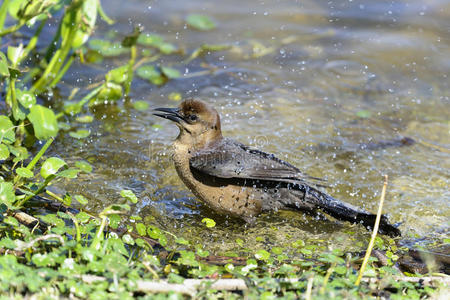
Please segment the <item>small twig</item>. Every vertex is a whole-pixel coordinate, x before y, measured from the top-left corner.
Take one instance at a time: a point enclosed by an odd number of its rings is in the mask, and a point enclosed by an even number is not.
[[[311,298],[313,283],[314,277],[313,275],[308,278],[307,287],[305,295],[305,299],[308,300],[312,299]]]
[[[336,263],[333,263],[327,271],[326,275],[325,276],[323,281],[323,285],[320,290],[321,294],[323,294],[325,293],[325,289],[329,279],[334,270],[335,266],[336,268]]]
[[[384,182],[381,195],[377,214],[370,242],[369,243],[363,262],[359,271],[358,277],[355,283],[357,287],[360,283],[372,251],[377,234],[382,213],[382,209],[385,197],[387,187],[388,177],[386,174],[384,178]]]
[[[49,234],[47,235],[41,236],[29,242],[25,243],[21,243],[18,245],[17,246],[15,250],[18,251],[27,249],[33,247],[34,244],[40,241],[51,239],[58,239],[61,244],[64,245],[64,240],[62,237],[62,236],[55,234]]]

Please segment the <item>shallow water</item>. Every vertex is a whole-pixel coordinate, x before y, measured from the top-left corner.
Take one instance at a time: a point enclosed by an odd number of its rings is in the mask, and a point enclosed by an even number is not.
[[[389,186],[384,210],[394,222],[400,222],[404,238],[445,236],[448,232],[450,211],[449,200],[450,137],[449,133],[450,7],[447,1],[370,1],[126,1],[109,0],[104,10],[118,22],[113,27],[123,36],[132,30],[133,25],[140,24],[190,52],[203,43],[233,45],[231,50],[215,53],[194,61],[185,67],[178,56],[162,58],[163,62],[185,72],[185,76],[158,88],[139,78],[133,81],[131,100],[146,100],[151,107],[176,106],[177,102],[168,99],[168,93],[179,92],[184,96],[202,99],[214,104],[221,115],[224,134],[285,159],[311,175],[327,179],[331,195],[371,211],[376,212],[383,174],[389,174]],[[170,160],[170,145],[178,131],[169,121],[158,119],[148,111],[135,111],[129,103],[121,102],[115,106],[101,106],[91,110],[96,119],[92,124],[71,124],[91,129],[92,135],[86,140],[76,140],[66,135],[52,149],[69,162],[84,159],[92,163],[95,172],[71,181],[59,183],[53,187],[55,191],[82,194],[90,200],[89,210],[100,211],[109,204],[123,202],[119,194],[122,189],[132,189],[140,199],[132,212],[166,230],[204,244],[211,249],[220,252],[235,248],[234,240],[241,237],[248,247],[281,245],[300,239],[326,247],[358,247],[370,235],[362,227],[334,221],[316,220],[298,213],[282,212],[261,216],[253,227],[243,227],[242,223],[222,218],[197,202],[178,178]],[[104,71],[124,62],[112,58],[96,66],[76,65],[71,73],[66,75],[61,92],[66,97],[74,86],[82,87],[102,79]],[[214,31],[200,32],[186,28],[183,19],[190,13],[201,13],[212,17],[219,26]],[[363,147],[402,138],[410,137],[417,142],[412,146]],[[205,69],[201,63],[218,68],[214,73],[196,77],[194,73]],[[214,229],[208,229],[200,222],[205,216],[215,219],[218,224]],[[100,23],[95,35],[102,38],[110,28]]]

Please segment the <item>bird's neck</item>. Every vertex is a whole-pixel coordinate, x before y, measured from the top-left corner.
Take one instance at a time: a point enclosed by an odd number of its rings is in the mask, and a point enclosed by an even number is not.
[[[175,149],[179,148],[180,149],[194,153],[200,150],[204,149],[221,141],[223,138],[221,133],[206,133],[198,136],[194,136],[190,135],[180,132],[180,134],[177,138],[174,143]]]

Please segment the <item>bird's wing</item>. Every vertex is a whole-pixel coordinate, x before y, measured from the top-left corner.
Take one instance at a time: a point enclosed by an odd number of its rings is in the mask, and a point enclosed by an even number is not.
[[[230,139],[225,139],[220,142],[205,149],[199,151],[190,158],[190,167],[205,174],[222,178],[235,178],[292,182],[321,181],[321,179],[309,176],[303,173],[296,167],[270,154],[251,148]]]

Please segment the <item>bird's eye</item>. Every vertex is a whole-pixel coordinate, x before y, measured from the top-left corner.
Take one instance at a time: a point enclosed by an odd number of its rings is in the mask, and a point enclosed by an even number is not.
[[[193,115],[191,115],[188,117],[190,121],[196,121],[197,119],[197,115],[191,114]]]

